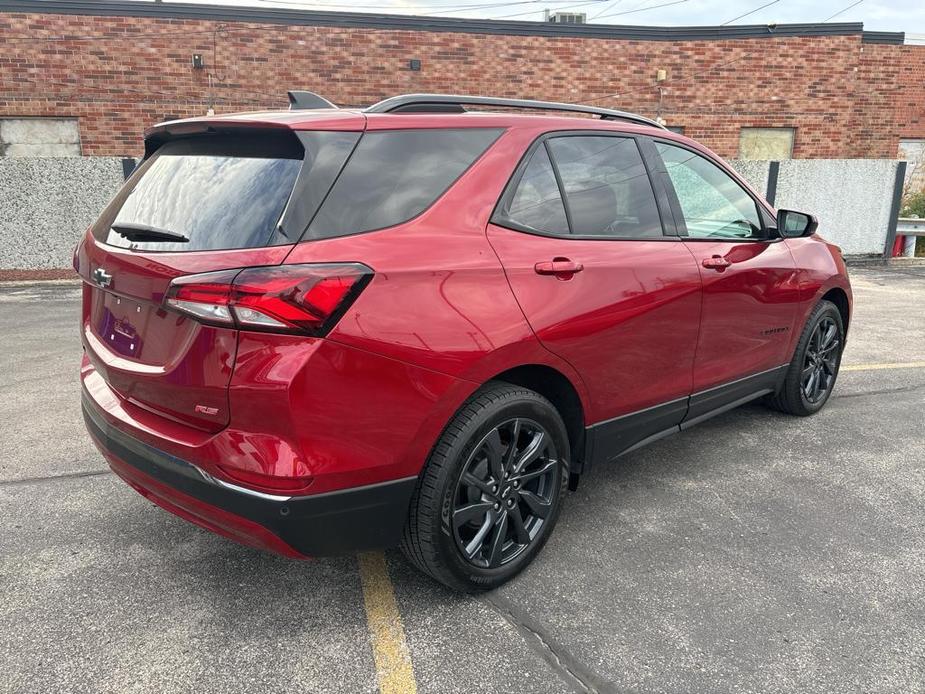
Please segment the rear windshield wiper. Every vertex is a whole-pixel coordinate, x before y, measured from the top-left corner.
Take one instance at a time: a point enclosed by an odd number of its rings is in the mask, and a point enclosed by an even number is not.
[[[189,238],[181,233],[138,223],[118,223],[110,226],[112,230],[131,241],[149,241],[180,242],[188,242]]]

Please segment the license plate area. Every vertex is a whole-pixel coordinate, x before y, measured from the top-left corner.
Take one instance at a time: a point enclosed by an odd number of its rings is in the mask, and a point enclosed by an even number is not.
[[[141,353],[143,341],[139,333],[140,321],[144,319],[145,308],[138,302],[103,291],[102,309],[97,326],[97,334],[102,342],[114,353],[124,357],[138,358]]]

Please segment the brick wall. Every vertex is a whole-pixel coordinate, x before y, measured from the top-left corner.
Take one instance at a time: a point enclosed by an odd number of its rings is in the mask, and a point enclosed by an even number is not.
[[[900,65],[899,83],[895,101],[899,134],[902,138],[915,139],[925,139],[925,45],[908,45],[899,47],[898,61]]]
[[[899,137],[925,137],[925,47],[863,43],[859,35],[666,42],[282,25],[184,19],[9,13],[0,15],[0,116],[63,116],[79,118],[83,154],[129,156],[140,154],[143,127],[166,118],[202,115],[210,105],[218,112],[286,107],[285,90],[296,87],[316,91],[339,104],[364,105],[398,93],[423,91],[466,93],[593,103],[663,117],[726,157],[736,157],[741,126],[795,127],[795,158],[895,157]],[[192,53],[203,53],[207,69],[192,70],[189,59]],[[653,77],[660,67],[669,72],[660,97]],[[407,69],[411,57],[423,61],[420,72]]]

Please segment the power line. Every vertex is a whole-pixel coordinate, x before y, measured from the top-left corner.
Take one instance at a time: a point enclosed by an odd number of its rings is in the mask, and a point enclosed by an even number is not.
[[[845,7],[821,22],[825,23],[838,16],[842,14],[852,8],[864,2],[864,0],[857,0],[857,1]]]
[[[725,26],[757,12],[765,8],[780,2],[780,0],[771,0],[771,1],[756,8],[750,11],[733,18],[722,23],[720,26]]]
[[[727,61],[713,65],[684,77],[684,81],[689,81],[709,72],[723,68],[764,51],[756,49],[745,53],[737,57]],[[591,103],[607,99],[614,99],[652,89],[652,85],[646,85],[638,88],[616,93],[582,100],[574,103]],[[857,1],[841,10],[820,23],[827,22],[851,8],[862,3],[865,0],[857,0]],[[773,33],[773,30],[769,25],[768,30]]]
[[[24,42],[37,43],[83,42],[88,41],[101,42],[134,40],[144,38],[167,38],[208,35],[217,32],[224,33],[247,32],[283,32],[298,26],[274,24],[263,26],[230,27],[220,23],[216,28],[208,29],[188,30],[173,32],[157,32],[125,33],[121,35],[103,34],[88,34],[72,36],[65,35],[51,36],[7,36],[0,34],[0,44]],[[460,9],[464,7],[485,9],[528,4],[550,4],[548,0],[512,0],[514,1],[490,4],[455,6]],[[610,0],[588,0],[575,6],[605,3]],[[533,14],[535,10],[503,16],[495,19]],[[349,5],[353,7],[371,7],[381,8],[381,5]],[[262,2],[282,2],[288,4],[287,0],[258,0]],[[237,22],[242,20],[228,20]]]
[[[522,0],[519,2],[501,3],[486,5],[480,8],[472,8],[475,9],[494,9],[509,6],[532,4],[549,4],[548,0]],[[428,16],[463,11],[462,9],[444,9],[428,12]],[[608,0],[593,0],[596,3],[605,2]],[[533,10],[530,13],[537,11]]]
[[[674,1],[648,7],[642,8],[601,15],[600,18],[619,16],[652,10],[674,5],[686,3],[691,0],[674,0]]]
[[[614,0],[609,8],[605,8],[596,14],[588,18],[590,21],[595,19],[605,12],[609,9],[611,9],[622,2],[622,0]]]
[[[466,10],[493,9],[513,6],[545,3],[548,4],[548,0],[515,0],[502,2],[456,5],[448,5],[399,6],[401,10],[422,11],[429,15],[441,14]],[[276,5],[293,5],[309,9],[316,8],[345,8],[349,10],[357,8],[372,9],[382,9],[384,4],[358,4],[346,2],[342,3],[304,2],[297,0],[257,0],[258,2]],[[602,2],[606,0],[597,0]]]
[[[587,0],[584,2],[568,6],[555,8],[555,11],[562,11],[594,4],[606,3],[609,0]],[[492,18],[495,19],[505,19],[513,17],[517,17],[536,13],[535,9],[530,11],[516,13]],[[561,4],[561,0],[558,2],[553,2],[552,4]],[[545,4],[550,4],[549,1]]]

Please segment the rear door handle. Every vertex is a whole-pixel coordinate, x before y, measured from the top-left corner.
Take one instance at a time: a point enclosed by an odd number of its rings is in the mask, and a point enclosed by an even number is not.
[[[721,271],[730,266],[731,262],[719,255],[715,255],[710,258],[705,258],[702,262],[703,267],[716,270]]]
[[[583,271],[583,265],[564,257],[557,257],[550,261],[537,262],[534,267],[535,272],[540,275],[553,275],[562,280],[570,279],[574,274]]]

